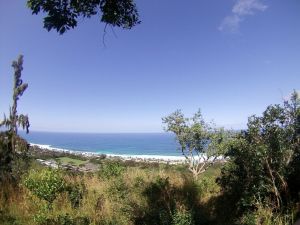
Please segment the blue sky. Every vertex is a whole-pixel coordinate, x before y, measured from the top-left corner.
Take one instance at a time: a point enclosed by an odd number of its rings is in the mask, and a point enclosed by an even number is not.
[[[14,0],[0,0],[0,113],[7,113],[10,100],[13,71],[10,64],[20,53],[24,54],[24,63],[23,80],[30,84],[19,103],[19,112],[28,113],[31,121],[31,130],[84,132],[162,132],[161,118],[178,109],[182,109],[185,114],[191,116],[200,107],[206,120],[213,120],[216,124],[230,128],[244,128],[249,115],[261,114],[267,105],[279,103],[295,89],[300,90],[300,0],[197,0],[181,1],[167,0],[137,1],[142,23],[131,30],[107,29],[104,46],[102,41],[104,25],[99,22],[99,18],[82,19],[77,28],[61,36],[54,31],[48,32],[43,28],[42,15],[32,15],[26,7],[26,1]]]

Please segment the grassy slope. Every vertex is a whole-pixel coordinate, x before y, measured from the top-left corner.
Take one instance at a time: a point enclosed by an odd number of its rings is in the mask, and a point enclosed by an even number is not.
[[[111,163],[108,159],[100,162],[102,166],[98,172],[94,173],[79,173],[60,171],[69,185],[80,187],[83,192],[83,197],[78,207],[72,206],[71,201],[67,192],[59,194],[53,203],[51,210],[47,210],[45,201],[37,198],[21,184],[18,190],[12,189],[8,184],[0,189],[0,224],[8,225],[9,224],[37,224],[38,219],[45,218],[53,221],[49,224],[83,225],[87,224],[102,225],[132,225],[139,224],[144,225],[175,224],[170,222],[166,223],[162,220],[169,215],[173,216],[180,215],[183,220],[187,221],[189,215],[193,215],[194,225],[202,224],[211,225],[227,225],[215,211],[216,204],[223,204],[215,201],[220,194],[220,189],[215,180],[220,174],[221,165],[216,165],[207,170],[197,181],[193,180],[186,167],[182,165],[148,164],[130,163],[130,165],[125,165],[121,173],[114,170],[104,172],[105,168],[112,168],[103,166]],[[275,224],[278,225],[285,225],[290,223],[284,221],[285,218],[275,218],[271,209],[260,208],[257,215],[264,219],[263,225]],[[46,168],[34,162],[31,166],[34,170],[40,171]],[[244,224],[253,224],[251,215]],[[192,225],[190,223],[184,223],[180,221],[174,225]],[[74,159],[66,158],[62,158],[67,162]],[[77,165],[85,161],[77,160]],[[86,219],[90,223],[84,223]],[[5,189],[8,194],[4,193]],[[61,220],[57,222],[59,217]],[[56,223],[52,223],[55,219]],[[39,224],[47,224],[43,222]]]
[[[158,179],[169,181],[170,185],[165,187],[167,192],[177,190],[173,193],[190,192],[185,185],[190,178],[190,174],[183,166],[153,165],[144,165],[140,166],[130,166],[126,167],[122,174],[111,177],[103,177],[97,173],[81,174],[68,174],[64,172],[65,179],[70,183],[83,183],[86,189],[82,200],[78,208],[72,207],[70,200],[66,193],[60,194],[53,204],[53,210],[47,211],[42,211],[46,201],[41,200],[34,196],[25,188],[21,184],[20,191],[10,191],[9,204],[5,206],[1,204],[0,209],[6,218],[0,223],[7,224],[35,224],[34,218],[46,216],[50,218],[58,218],[59,216],[68,214],[70,218],[75,218],[84,217],[89,218],[91,224],[122,224],[126,225],[135,224],[139,218],[147,219],[146,212],[156,207],[150,205],[154,203],[149,201],[151,198],[150,194],[145,193],[159,183]],[[78,165],[86,162],[63,157],[61,162],[69,162],[70,160]],[[208,171],[208,174],[218,174],[219,169],[215,168]],[[197,192],[203,191],[207,191],[208,186],[202,187],[199,185]],[[39,165],[35,163],[31,166],[36,170],[44,169]],[[203,193],[200,195],[196,194],[197,197],[196,202],[201,202],[200,196],[207,195]],[[171,204],[171,199],[164,201],[164,204]],[[177,206],[184,208],[184,204],[179,202],[175,203],[183,206]],[[210,181],[207,185],[212,185]],[[156,215],[154,210],[153,215]],[[151,191],[157,190],[155,188]],[[210,188],[210,195],[212,194]],[[182,197],[178,196],[178,199]]]

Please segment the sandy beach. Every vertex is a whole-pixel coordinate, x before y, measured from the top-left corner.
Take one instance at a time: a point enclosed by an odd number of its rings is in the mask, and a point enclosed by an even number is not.
[[[133,160],[137,162],[147,162],[152,163],[150,162],[162,163],[177,164],[186,162],[186,160],[184,156],[173,156],[151,155],[131,155],[109,154],[98,153],[92,152],[78,151],[67,149],[66,149],[51,147],[51,145],[38,144],[34,143],[30,143],[30,146],[33,147],[40,149],[42,151],[46,151],[61,152],[85,157],[90,158],[97,158],[105,155],[106,158],[117,159],[125,161],[129,160]]]

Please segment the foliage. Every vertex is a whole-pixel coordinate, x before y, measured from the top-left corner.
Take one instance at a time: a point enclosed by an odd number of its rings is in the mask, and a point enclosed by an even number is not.
[[[191,118],[186,118],[180,110],[177,111],[162,119],[164,124],[166,124],[165,130],[172,132],[175,134],[179,144],[180,144],[182,154],[184,155],[189,165],[189,169],[193,174],[194,177],[197,178],[199,174],[204,172],[215,162],[218,157],[222,155],[226,152],[228,139],[230,138],[230,134],[222,128],[217,128],[208,123],[206,123],[202,117],[200,110]]]
[[[17,61],[13,61],[12,66],[14,68],[14,72],[13,93],[13,104],[11,108],[10,109],[10,113],[9,118],[5,117],[3,122],[1,124],[8,128],[9,131],[12,135],[12,139],[18,132],[18,126],[20,126],[24,129],[25,129],[28,134],[29,130],[29,125],[30,127],[28,116],[22,114],[18,115],[17,110],[17,106],[19,98],[22,96],[26,89],[27,89],[28,85],[27,83],[23,83],[23,81],[21,78],[21,73],[23,69],[23,57],[24,56],[20,55]],[[14,141],[12,141],[12,145],[14,151],[15,148]]]
[[[13,154],[11,142],[11,134],[8,132],[0,132],[0,175],[0,181],[3,182],[6,178],[8,174],[11,175],[12,170],[12,166]]]
[[[300,200],[300,175],[299,177],[300,171],[300,101],[299,94],[295,92],[294,92],[292,96],[292,104],[288,105],[290,109],[291,116],[289,116],[293,119],[292,124],[293,124],[292,128],[293,132],[292,140],[293,144],[292,146],[293,150],[293,154],[291,157],[291,161],[287,169],[288,173],[287,179],[287,183],[289,188],[290,194],[292,199],[299,202]],[[299,211],[299,218],[300,216],[300,209]]]
[[[200,197],[204,199],[206,197],[211,197],[214,193],[218,193],[219,191],[219,187],[215,181],[215,180],[214,176],[203,176],[201,180],[199,182],[198,180],[197,186],[199,193]]]
[[[16,148],[17,146],[18,152],[14,152],[12,149],[12,134],[7,131],[5,132],[0,132],[0,183],[9,181],[18,182],[23,174],[27,171],[29,165],[29,161],[28,152],[29,147],[28,143],[24,139],[17,135],[14,137],[15,143]]]
[[[265,207],[261,205],[257,205],[257,210],[245,213],[242,217],[239,223],[243,225],[258,225],[256,224],[265,225],[274,225],[272,224],[281,225],[289,225],[294,224],[295,218],[293,212],[281,213],[279,213],[273,212],[271,207]]]
[[[164,178],[158,177],[146,186],[142,194],[146,197],[148,206],[144,213],[142,217],[136,219],[137,224],[156,224],[160,225],[167,224],[177,225],[186,224],[186,225],[199,224],[205,219],[203,218],[197,218],[200,214],[200,209],[198,200],[199,194],[199,190],[193,180],[184,179],[183,184],[179,186],[172,184],[169,177]]]
[[[29,130],[29,120],[27,115],[18,114],[17,109],[18,101],[28,86],[21,78],[21,73],[23,69],[23,57],[24,56],[20,55],[17,61],[13,61],[12,66],[14,69],[14,79],[13,86],[12,107],[10,107],[10,112],[9,117],[4,116],[4,120],[0,123],[0,127],[3,126],[7,128],[8,130],[4,132],[0,132],[0,181],[6,179],[14,179],[18,178],[21,174],[20,168],[24,169],[23,165],[26,165],[25,158],[22,162],[22,158],[26,157],[27,152],[29,147],[26,141],[18,136],[18,127],[20,126],[25,129],[28,134]],[[15,173],[12,171],[15,170]]]
[[[292,180],[288,182],[289,177],[295,177],[295,167],[294,160],[297,160],[299,148],[299,111],[300,102],[296,92],[294,92],[290,102],[286,101],[282,106],[280,105],[269,106],[265,111],[261,117],[255,116],[250,117],[248,121],[248,129],[240,133],[238,137],[231,142],[231,147],[227,154],[230,160],[222,170],[222,175],[218,181],[230,205],[234,205],[237,215],[243,214],[244,212],[256,210],[260,204],[264,207],[271,207],[273,211],[281,211],[292,206],[292,202],[297,201],[297,198],[291,198],[291,190],[299,195],[299,183],[297,184]]]
[[[65,182],[62,176],[58,171],[53,169],[48,168],[41,171],[32,170],[29,174],[25,179],[24,181],[24,185],[37,197],[46,201],[50,204],[54,201],[58,194],[64,191],[65,189]]]
[[[17,219],[7,214],[8,213],[1,210],[0,211],[0,224],[3,225],[17,225],[21,224],[16,220]]]
[[[44,21],[44,27],[49,31],[52,29],[56,29],[61,35],[68,30],[77,26],[77,22],[80,17],[87,18],[101,13],[101,21],[112,26],[120,27],[126,29],[130,29],[134,26],[140,23],[139,18],[138,12],[135,3],[131,0],[118,0],[114,1],[108,0],[79,0],[28,0],[27,5],[31,10],[33,15],[42,12],[46,14]]]
[[[116,199],[114,200],[125,199],[127,196],[129,191],[127,186],[122,178],[116,178],[118,179],[114,179],[108,189],[107,192],[111,198]]]
[[[43,205],[38,212],[34,215],[33,219],[35,223],[40,224],[48,224],[50,222],[48,216],[48,209],[47,205]]]
[[[175,206],[175,202],[173,198],[172,189],[168,178],[162,179],[164,178],[157,178],[157,180],[153,182],[148,186],[146,188],[144,192],[144,195],[148,197],[149,210],[146,215],[143,219],[146,223],[147,224],[156,224],[160,225],[165,224],[171,224],[172,220],[172,210],[173,212]]]
[[[172,225],[192,225],[194,224],[192,216],[190,212],[186,211],[180,212],[181,211],[176,211],[174,215],[173,216],[172,221]]]
[[[66,185],[65,190],[67,191],[69,199],[70,199],[71,204],[73,208],[77,208],[79,207],[81,202],[82,202],[83,197],[86,191],[86,188],[84,183],[82,181],[81,183],[77,183],[71,184]]]
[[[76,217],[74,218],[72,217],[68,214],[61,214],[55,217],[48,216],[50,215],[45,211],[43,212],[39,212],[36,216],[35,214],[34,221],[39,225],[89,225],[90,223],[90,222],[89,218],[85,217]]]
[[[56,225],[88,225],[90,224],[90,222],[89,218],[85,217],[77,217],[73,218],[68,214],[61,214],[63,215],[58,215],[57,218],[53,219],[53,221],[52,223]]]
[[[181,224],[214,225],[244,224],[254,218],[257,224],[269,225],[273,224],[284,225],[292,224],[294,212],[278,213],[273,212],[272,205],[256,205],[257,209],[244,212],[241,218],[234,217],[234,222],[228,222],[220,212],[213,210],[221,205],[223,210],[232,206],[232,211],[236,210],[236,205],[231,205],[232,201],[216,201],[222,194],[214,181],[219,174],[221,164],[216,164],[204,173],[201,179],[196,181],[186,174],[188,170],[178,170],[176,165],[169,167],[152,168],[137,166],[128,167],[121,176],[113,177],[109,179],[98,179],[97,175],[83,174],[73,174],[56,172],[65,180],[64,190],[59,191],[50,208],[48,203],[42,199],[35,198],[35,194],[27,189],[24,184],[18,191],[11,189],[6,206],[2,205],[2,196],[0,191],[0,217],[2,209],[4,217],[0,219],[1,224],[65,224],[72,224],[76,225],[91,224],[146,225],[160,224],[177,225]],[[34,165],[36,173],[42,173],[46,169]],[[79,204],[72,204],[76,202],[79,198]]]
[[[115,161],[106,161],[106,162],[101,164],[100,167],[99,175],[100,177],[105,179],[109,179],[113,177],[117,177],[121,175],[125,170],[125,167],[120,164],[119,162]]]

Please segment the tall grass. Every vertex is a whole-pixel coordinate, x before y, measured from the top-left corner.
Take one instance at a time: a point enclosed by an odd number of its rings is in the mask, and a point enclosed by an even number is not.
[[[145,225],[156,224],[185,225],[218,224],[226,225],[226,221],[218,222],[220,220],[214,210],[217,198],[220,194],[220,189],[215,181],[220,172],[220,165],[212,168],[202,175],[199,180],[194,181],[184,166],[156,165],[137,165],[109,164],[112,162],[106,161],[106,165],[98,173],[72,173],[64,171],[56,171],[63,176],[66,183],[66,189],[55,198],[51,208],[47,207],[47,202],[28,190],[23,183],[16,189],[8,183],[0,189],[0,224],[50,224],[83,225],[88,224],[109,225],[134,225],[138,224]],[[267,225],[271,224],[286,225],[290,224],[293,219],[285,215],[275,215],[271,209],[258,208],[253,214],[247,214],[236,224],[260,224]],[[44,170],[46,169],[33,163],[34,170]],[[104,169],[112,170],[110,172]],[[22,179],[26,179],[27,175]]]

